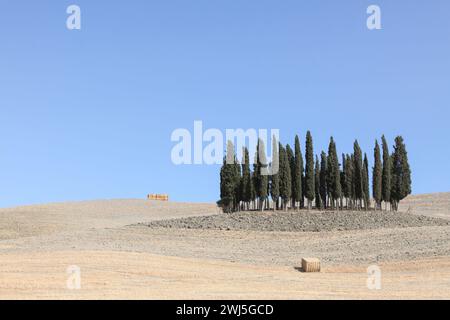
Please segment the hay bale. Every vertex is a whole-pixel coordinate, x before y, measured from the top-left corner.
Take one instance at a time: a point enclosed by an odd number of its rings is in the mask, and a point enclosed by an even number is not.
[[[305,272],[320,272],[321,267],[320,266],[320,260],[316,258],[303,258],[302,261],[302,271]]]
[[[150,194],[147,196],[148,200],[159,201],[169,201],[169,196],[166,194]]]

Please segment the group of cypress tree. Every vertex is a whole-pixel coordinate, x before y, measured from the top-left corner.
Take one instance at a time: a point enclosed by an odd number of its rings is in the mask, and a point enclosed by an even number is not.
[[[340,164],[334,138],[330,138],[328,153],[322,151],[319,156],[314,154],[312,134],[308,131],[306,137],[304,164],[299,137],[295,136],[294,151],[288,143],[285,147],[274,138],[272,140],[272,163],[267,163],[264,141],[258,140],[252,172],[250,168],[250,160],[248,148],[244,148],[241,164],[237,159],[233,143],[228,140],[226,154],[220,173],[220,199],[217,203],[228,213],[243,210],[281,210],[306,208],[310,210],[314,207],[320,210],[328,209],[339,210],[370,210],[373,202],[373,210],[382,210],[382,203],[385,203],[384,210],[389,205],[390,210],[397,211],[399,202],[411,193],[411,173],[405,144],[401,135],[395,138],[394,152],[390,154],[386,138],[382,136],[382,154],[378,140],[375,141],[374,156],[374,165],[372,169],[372,200],[370,194],[369,164],[367,153],[363,153],[357,141],[354,142],[352,154],[343,154]]]

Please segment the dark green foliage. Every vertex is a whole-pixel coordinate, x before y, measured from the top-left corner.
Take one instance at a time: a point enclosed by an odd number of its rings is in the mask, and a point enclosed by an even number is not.
[[[278,203],[280,195],[280,161],[278,143],[275,137],[273,137],[272,142],[272,171],[270,189],[271,196],[272,200],[274,203],[274,209],[278,209]]]
[[[351,189],[352,205],[353,210],[357,205],[356,189],[355,180],[355,158],[354,154],[351,154],[350,157],[352,166],[351,173],[352,177],[351,182]]]
[[[370,202],[369,175],[369,167],[367,155],[368,154],[364,154],[363,171],[363,199],[365,204],[365,208],[367,211],[370,207]]]
[[[406,147],[403,140],[402,136],[396,136],[395,141],[394,152],[392,156],[392,178],[391,201],[394,210],[398,210],[398,203],[410,194],[411,194],[411,174]]]
[[[382,137],[383,163],[382,178],[382,199],[386,204],[390,202],[391,200],[391,174],[392,176],[391,161],[388,146],[384,134]]]
[[[234,193],[234,210],[238,211],[239,209],[240,211],[240,204],[242,200],[243,192],[242,185],[241,166],[239,162],[235,156],[234,171],[234,186],[235,184]]]
[[[381,210],[382,192],[382,171],[381,154],[379,145],[377,139],[375,143],[374,154],[374,162],[372,182],[372,191],[373,197],[375,201],[375,209]]]
[[[244,148],[244,157],[243,170],[242,168],[243,174],[242,178],[243,184],[243,201],[246,202],[247,208],[248,209],[249,208],[249,204],[252,200],[252,183],[250,167],[250,163],[249,152],[247,148]]]
[[[314,165],[314,158],[313,143],[312,136],[309,130],[306,137],[306,150],[305,155],[306,159],[305,172],[305,196],[308,201],[308,209],[312,209],[312,202],[315,196],[315,188]]]
[[[286,150],[280,143],[279,145],[280,167],[280,195],[282,199],[283,203],[283,209],[286,209],[287,205],[291,196],[292,191],[291,180],[291,176],[290,167]]]
[[[264,141],[260,138],[257,145],[257,150],[258,150],[256,158],[255,174],[256,184],[256,194],[259,200],[259,209],[262,210],[264,209],[265,202],[268,196],[268,165],[266,156],[265,149]]]
[[[320,181],[320,164],[318,158],[316,154],[315,174],[315,198],[316,208],[318,209],[322,209],[323,207],[323,205],[320,193],[320,186],[321,188]]]
[[[303,172],[303,158],[300,146],[300,141],[298,135],[296,135],[295,140],[295,155],[294,153],[295,161],[295,167],[293,175],[293,198],[294,202],[297,202],[302,203],[303,201],[303,192],[302,188]]]
[[[354,192],[355,200],[359,202],[359,208],[361,208],[362,207],[361,202],[363,198],[363,172],[362,153],[357,140],[355,140],[354,145],[354,152],[353,156],[354,156],[353,162],[354,162],[353,170]]]
[[[236,189],[238,189],[236,184],[239,182],[237,174],[236,163],[235,161],[236,159],[234,147],[231,141],[228,141],[227,145],[227,149],[220,175],[221,185],[221,198],[218,203],[222,207],[225,212],[229,213],[236,210],[235,204],[237,200],[236,197]]]
[[[320,174],[320,185],[319,192],[321,197],[322,205],[323,208],[327,208],[327,193],[328,195],[327,186],[327,157],[326,153],[322,151],[321,155]]]
[[[260,173],[260,167],[258,159],[258,155],[259,143],[255,152],[255,153],[252,176],[253,186],[253,194],[254,198],[255,206],[259,208],[259,192],[260,186],[259,188],[260,180],[260,176],[259,171]]]
[[[346,158],[345,154],[342,154],[342,169],[340,173],[341,179],[341,185],[342,191],[341,198],[346,198],[347,200],[349,196],[349,192],[347,187],[346,174],[345,175],[346,169]],[[341,200],[342,202],[343,205],[343,200]]]
[[[337,203],[341,196],[340,170],[337,155],[336,146],[333,137],[331,137],[328,150],[327,179],[328,193],[331,198],[331,205],[333,209],[337,207]]]
[[[305,147],[305,171],[303,171],[303,161],[298,136],[295,140],[295,151],[288,145],[284,146],[273,136],[272,141],[272,162],[268,165],[266,157],[266,150],[263,139],[258,140],[252,172],[250,168],[249,150],[243,147],[242,164],[237,160],[233,143],[228,140],[226,154],[220,172],[220,199],[217,203],[226,212],[231,212],[248,209],[257,209],[262,210],[270,208],[269,195],[271,196],[274,210],[281,208],[286,210],[289,206],[294,209],[303,207],[303,199],[307,198],[308,210],[312,209],[313,201],[317,210],[329,207],[341,209],[346,205],[348,209],[370,209],[370,180],[369,163],[367,154],[362,152],[357,140],[353,143],[353,154],[342,154],[342,170],[337,155],[336,144],[332,136],[328,148],[328,154],[321,152],[320,156],[314,155],[312,136],[308,130]],[[398,210],[399,202],[411,193],[411,171],[405,144],[401,136],[396,137],[394,151],[390,156],[386,140],[383,135],[382,140],[383,161],[381,157],[380,145],[375,140],[374,155],[374,165],[372,169],[372,193],[375,204],[375,210],[380,210],[382,201],[389,202],[392,210]]]
[[[257,197],[256,192],[256,187],[257,181],[256,176],[254,172],[251,172],[251,200],[253,207],[255,206],[255,202]]]
[[[291,202],[291,207],[295,209],[295,202],[293,197],[295,193],[295,186],[294,182],[295,178],[295,172],[296,168],[295,161],[295,156],[293,151],[289,144],[287,144],[286,147],[287,159],[289,164],[291,179],[290,177],[291,190],[291,194],[290,198]]]
[[[306,181],[304,173],[302,176],[302,194],[300,206],[303,209],[305,206],[306,190]]]
[[[354,191],[354,161],[353,156],[351,156],[347,154],[346,156],[345,165],[345,173],[344,171],[345,177],[346,189],[347,207],[349,207],[353,208],[355,196]]]
[[[218,206],[223,208],[224,212],[227,212],[226,208],[228,205],[229,199],[227,190],[227,186],[226,165],[226,160],[224,156],[223,164],[220,171],[220,199],[221,200],[217,201]]]

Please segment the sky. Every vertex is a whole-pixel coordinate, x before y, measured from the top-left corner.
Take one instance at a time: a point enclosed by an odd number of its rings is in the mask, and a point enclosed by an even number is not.
[[[334,137],[339,153],[352,151],[354,138],[358,140],[373,166],[374,141],[385,134],[391,146],[396,135],[402,135],[407,145],[415,194],[450,191],[450,147],[448,126],[450,117],[450,2],[446,0],[426,1],[245,0],[167,0],[163,1],[3,0],[0,13],[0,207],[49,202],[120,198],[143,198],[149,193],[168,193],[173,201],[211,202],[219,199],[219,165],[175,165],[171,159],[171,133],[179,127],[193,131],[194,120],[201,120],[205,129],[279,129],[282,142],[292,144],[296,134],[300,135],[303,149],[306,131],[311,129],[316,153],[326,150],[330,136]],[[71,3],[81,7],[81,30],[68,30],[66,9]],[[367,6],[377,4],[381,10],[381,30],[369,30],[366,25]]]

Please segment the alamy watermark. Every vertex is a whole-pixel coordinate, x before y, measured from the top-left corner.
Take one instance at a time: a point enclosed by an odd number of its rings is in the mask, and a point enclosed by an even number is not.
[[[72,4],[67,7],[66,12],[69,16],[67,17],[66,24],[67,29],[72,30],[81,30],[81,9],[78,5]],[[370,30],[381,30],[381,10],[378,5],[372,4],[367,7],[366,13],[369,15],[366,21],[367,28]]]
[[[236,159],[241,164],[245,163],[243,152],[244,147],[247,147],[249,154],[249,162],[254,164],[257,148],[259,153],[259,159],[264,159],[263,164],[266,165],[261,172],[262,175],[276,174],[278,171],[278,159],[273,159],[273,153],[278,154],[279,129],[255,129],[251,128],[245,130],[240,128],[236,129],[226,129],[225,134],[220,130],[215,128],[211,128],[204,130],[202,121],[194,121],[192,134],[189,129],[183,128],[179,128],[174,130],[171,135],[171,141],[176,142],[171,151],[171,159],[173,164],[178,165],[218,165],[223,164],[224,158],[227,164],[234,164]],[[226,157],[224,150],[229,141],[233,144],[236,157]],[[269,146],[271,150],[269,154]]]
[[[81,288],[81,270],[79,266],[75,265],[70,265],[66,270],[67,275],[68,273],[68,277],[66,281],[66,285],[67,289],[72,290],[80,290]]]
[[[67,7],[66,13],[69,14],[66,21],[66,25],[67,29],[72,30],[81,30],[81,10],[79,6],[75,5],[71,5]]]
[[[366,24],[368,29],[371,30],[379,30],[382,28],[381,25],[381,10],[379,6],[377,5],[372,5],[368,6],[366,13],[370,15],[367,19]]]
[[[367,273],[368,277],[366,283],[368,289],[371,290],[380,290],[381,288],[381,270],[379,266],[375,265],[372,265],[367,268]]]

